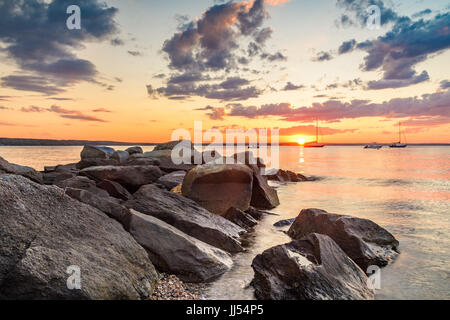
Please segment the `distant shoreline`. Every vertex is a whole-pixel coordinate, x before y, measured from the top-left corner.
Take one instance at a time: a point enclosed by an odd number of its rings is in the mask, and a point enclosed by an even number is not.
[[[41,139],[13,138],[0,138],[0,146],[83,146],[88,144],[93,145],[122,146],[155,146],[159,143],[142,143],[124,142],[110,141],[76,140],[63,140]],[[325,143],[326,146],[364,146],[371,143]],[[411,143],[407,145],[414,146],[450,146],[450,143]],[[279,146],[296,146],[301,147],[296,143],[280,143]],[[379,145],[389,146],[389,143],[381,144]],[[221,144],[212,144],[216,146]],[[206,146],[211,144],[203,144]],[[254,144],[250,144],[251,146],[256,145]]]

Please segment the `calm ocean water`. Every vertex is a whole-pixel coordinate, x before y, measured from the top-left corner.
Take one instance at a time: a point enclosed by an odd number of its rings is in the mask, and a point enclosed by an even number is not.
[[[322,177],[321,181],[282,185],[278,187],[281,205],[273,211],[281,216],[268,216],[257,228],[255,235],[255,244],[246,252],[235,257],[235,266],[219,280],[211,285],[205,294],[205,298],[220,299],[253,299],[253,292],[248,286],[253,276],[253,272],[250,266],[254,256],[272,246],[288,242],[289,238],[272,224],[278,220],[295,217],[304,208],[320,208],[331,212],[351,215],[370,219],[388,229],[400,242],[401,255],[394,263],[381,270],[381,289],[377,293],[377,299],[450,299],[450,147],[418,147],[412,146],[406,149],[364,150],[360,147],[327,147],[323,149],[305,149],[298,147],[280,147],[280,167],[310,175]],[[0,147],[0,155],[11,162],[36,168],[42,170],[45,164],[49,166],[79,161],[80,147]],[[145,151],[150,151],[153,147],[147,147]]]

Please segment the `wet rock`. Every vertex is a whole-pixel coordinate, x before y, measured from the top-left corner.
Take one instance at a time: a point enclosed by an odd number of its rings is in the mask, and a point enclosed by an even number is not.
[[[302,239],[268,249],[254,259],[252,265],[255,275],[252,282],[257,298],[261,300],[365,300],[374,298],[374,293],[367,285],[367,276],[342,250],[330,237],[314,233]]]
[[[185,171],[176,171],[169,174],[163,176],[157,180],[157,184],[158,183],[164,186],[169,191],[178,186],[182,184],[186,173]]]
[[[225,165],[207,164],[196,167],[188,172],[183,182],[182,189],[183,195],[193,200],[211,212],[221,215],[225,214],[232,206],[244,211],[249,208],[252,196],[253,176],[253,171],[244,164]]]
[[[119,223],[109,218],[99,210],[75,200],[64,194],[61,189],[55,186],[41,186],[22,177],[11,175],[0,175],[0,182],[0,299],[94,299],[98,300],[147,299],[151,296],[154,283],[156,279],[156,272],[145,251]],[[81,273],[82,290],[68,290],[67,283],[69,276],[75,272],[69,266],[78,266]]]
[[[248,213],[251,216],[256,220],[261,220],[264,216],[269,215],[274,216],[278,216],[278,214],[273,213],[266,211],[260,210],[253,207],[250,207],[249,209],[244,212]]]
[[[5,158],[0,157],[0,174],[10,174],[19,175],[27,178],[33,181],[38,183],[43,184],[43,177],[41,173],[30,167],[17,165],[15,164],[10,163],[4,159]]]
[[[155,166],[125,166],[121,167],[109,166],[102,166],[98,167],[93,167],[84,169],[80,171],[80,175],[88,177],[98,182],[106,180],[114,181],[120,184],[130,192],[133,193],[138,190],[141,186],[152,183],[159,179],[163,174],[159,168]]]
[[[138,146],[135,146],[133,147],[128,148],[124,151],[128,152],[128,153],[130,156],[136,154],[143,154],[143,150],[142,148]]]
[[[238,163],[244,164],[248,166],[253,172],[253,189],[252,193],[251,206],[261,209],[272,209],[276,207],[280,204],[277,192],[275,189],[268,185],[266,178],[261,175],[261,169],[266,167],[263,160],[260,158],[255,157],[251,151],[246,151],[248,152],[236,153],[232,158]]]
[[[229,255],[223,251],[191,237],[163,221],[147,215],[131,210],[131,217],[129,227],[129,231],[136,241],[144,247],[148,253],[151,260],[159,270],[176,274],[181,280],[192,282],[208,282],[217,278],[231,268],[233,263]]]
[[[211,213],[206,210],[193,201],[177,194],[161,189],[153,185],[147,185],[142,187],[133,195],[135,198],[124,203],[126,207],[131,208],[144,214],[152,216],[169,224],[189,235],[204,242],[216,247],[232,253],[239,252],[243,250],[239,240],[240,236],[246,231],[222,217]]]
[[[296,219],[297,218],[293,218],[291,219],[281,220],[275,223],[274,226],[277,227],[283,227],[292,225]]]
[[[277,192],[277,190],[270,186],[268,184],[265,178],[259,174],[256,170],[254,170],[253,179],[253,188],[251,202],[251,206],[255,207],[259,209],[272,209],[278,206],[280,203]]]
[[[366,271],[370,265],[385,266],[397,256],[398,242],[391,233],[370,220],[347,216],[329,213],[323,210],[315,209],[304,209],[299,215],[289,230],[288,235],[295,239],[299,239],[304,237],[311,233],[319,233],[327,235],[332,238],[353,261]]]
[[[116,182],[108,180],[104,180],[97,183],[97,187],[106,191],[112,197],[126,201],[127,200],[132,199],[132,196],[123,186]]]
[[[223,217],[228,220],[234,223],[244,229],[248,231],[252,230],[257,224],[258,223],[253,217],[246,213],[238,209],[234,208],[230,208],[224,215]]]
[[[310,179],[305,176],[301,174],[297,173],[287,170],[283,170],[279,169],[280,170],[272,170],[266,173],[266,177],[268,180],[282,182],[301,182],[310,181]]]

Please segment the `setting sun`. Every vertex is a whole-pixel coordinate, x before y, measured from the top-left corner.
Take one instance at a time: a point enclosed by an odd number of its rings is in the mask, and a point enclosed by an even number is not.
[[[307,142],[306,141],[305,138],[301,137],[303,138],[300,138],[297,140],[298,144],[303,145]]]

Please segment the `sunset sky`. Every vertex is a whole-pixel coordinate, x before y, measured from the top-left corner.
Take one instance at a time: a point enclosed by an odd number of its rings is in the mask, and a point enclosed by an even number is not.
[[[196,121],[203,121],[203,129],[216,128],[280,128],[281,141],[314,140],[316,118],[320,120],[322,140],[329,143],[393,142],[398,139],[397,127],[400,120],[408,143],[450,143],[450,8],[448,0],[423,1],[419,0],[315,0],[268,0],[230,1],[196,0],[119,0],[115,1],[71,0],[0,0],[0,137],[18,138],[107,140],[137,142],[161,142],[169,140],[174,129],[191,129]],[[67,30],[67,7],[74,4],[81,8],[81,30]],[[381,28],[373,30],[366,25],[367,9],[373,3],[381,9]]]

